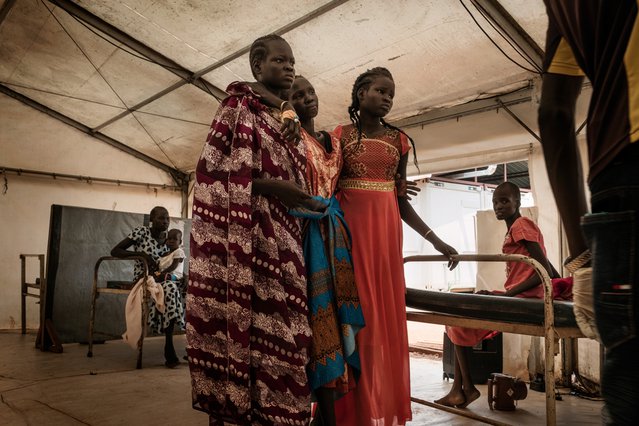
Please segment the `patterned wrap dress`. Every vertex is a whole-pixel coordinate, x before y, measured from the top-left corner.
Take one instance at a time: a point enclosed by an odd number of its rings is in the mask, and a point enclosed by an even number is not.
[[[502,253],[507,254],[518,254],[530,256],[523,241],[537,242],[541,248],[545,257],[546,253],[543,236],[540,229],[531,219],[521,216],[515,220],[506,234],[502,248]],[[461,346],[474,346],[481,341],[487,338],[491,338],[499,333],[490,330],[476,329],[461,327],[446,326],[446,331],[451,341],[455,344]],[[506,279],[504,286],[506,291],[516,286],[536,274],[533,267],[522,262],[508,261],[506,264]],[[538,298],[543,299],[544,295],[544,290],[541,284],[517,295],[514,297],[527,298]]]
[[[322,132],[331,147],[330,152],[315,138],[301,128],[301,135],[306,147],[307,165],[307,181],[309,193],[326,205],[325,211],[318,212],[292,213],[307,219],[304,235],[304,253],[307,271],[310,323],[313,337],[307,371],[311,390],[326,387],[335,389],[338,396],[346,393],[353,388],[360,369],[360,361],[355,339],[356,335],[365,324],[355,282],[352,260],[351,236],[342,211],[334,194],[342,167],[342,153],[339,140],[326,132]]]
[[[175,327],[181,330],[184,329],[184,308],[181,295],[176,281],[166,280],[159,283],[163,287],[165,309],[163,313],[156,309],[154,303],[150,310],[148,322],[150,328],[153,333],[160,334],[170,325],[171,321],[175,321]],[[161,257],[165,256],[169,252],[169,248],[164,243],[160,243],[152,237],[150,227],[143,226],[133,229],[127,237],[134,242],[134,251],[138,251],[146,253],[151,256],[156,263],[159,263]],[[134,275],[136,283],[144,274],[143,263],[140,261],[136,261],[134,268]]]
[[[410,147],[406,136],[395,130],[388,130],[381,136],[369,139],[364,135],[358,145],[356,129],[352,125],[336,128],[335,133],[341,142],[344,163],[337,195],[352,234],[355,279],[366,324],[356,337],[362,366],[360,379],[355,389],[336,402],[337,425],[381,426],[404,425],[411,417],[409,357],[407,333],[405,299],[405,285],[402,250],[402,226],[395,186],[395,179],[400,158],[408,152]]]
[[[224,421],[242,425],[306,425],[310,417],[310,395],[306,373],[311,335],[308,321],[307,288],[302,248],[302,228],[300,219],[291,216],[284,205],[273,196],[252,195],[252,180],[258,178],[291,180],[305,188],[305,149],[303,143],[289,144],[281,137],[279,111],[265,107],[247,85],[232,83],[226,91],[231,95],[221,103],[212,124],[196,170],[191,241],[190,275],[187,296],[187,351],[192,381],[193,407],[209,413],[211,424],[220,424]]]

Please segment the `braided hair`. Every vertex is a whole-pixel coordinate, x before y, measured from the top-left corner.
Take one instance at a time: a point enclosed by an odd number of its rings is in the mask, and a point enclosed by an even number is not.
[[[254,41],[251,45],[249,55],[249,62],[251,67],[251,71],[254,77],[254,78],[258,79],[253,69],[253,64],[256,60],[260,61],[266,58],[268,51],[268,43],[272,41],[280,41],[287,42],[281,36],[274,34],[270,34],[265,36],[260,37]]]
[[[351,100],[351,104],[348,108],[349,117],[354,126],[357,130],[358,134],[358,144],[361,144],[362,130],[360,118],[359,114],[360,106],[358,95],[359,90],[363,88],[367,90],[377,77],[385,77],[393,81],[393,77],[389,70],[383,67],[374,67],[359,75],[355,81],[352,89]],[[419,171],[414,140],[399,128],[388,123],[382,118],[380,117],[381,124],[386,128],[398,131],[406,136],[409,140],[413,148],[413,157],[414,163],[418,171]]]

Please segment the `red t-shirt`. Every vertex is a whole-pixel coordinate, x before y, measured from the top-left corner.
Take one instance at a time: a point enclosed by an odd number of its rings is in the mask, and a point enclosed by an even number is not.
[[[526,247],[524,241],[537,242],[546,256],[546,250],[544,244],[543,236],[540,229],[531,219],[524,217],[519,217],[512,225],[505,237],[502,249],[503,254],[519,254],[527,256],[531,256]],[[506,290],[510,289],[536,274],[534,267],[522,262],[511,261],[506,263],[506,273],[507,277],[504,286]],[[543,287],[540,285],[517,295],[520,297],[535,298],[543,298]]]

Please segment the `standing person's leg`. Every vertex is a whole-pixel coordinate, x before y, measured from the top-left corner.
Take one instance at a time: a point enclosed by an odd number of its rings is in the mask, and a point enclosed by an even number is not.
[[[315,392],[317,399],[317,412],[316,417],[320,420],[315,424],[318,426],[336,426],[336,418],[334,404],[334,400],[335,398],[333,389],[322,387],[315,390]]]
[[[637,287],[639,283],[639,175],[636,171],[639,164],[639,144],[633,144],[621,152],[609,166],[590,182],[593,214],[584,218],[583,225],[593,251],[593,277],[596,323],[606,351],[602,380],[602,392],[610,419],[603,419],[614,425],[636,424],[639,413],[639,405],[635,402],[639,391],[639,365],[636,360],[639,343],[637,333],[639,329]]]
[[[154,316],[158,317],[152,320],[153,322],[158,323],[160,331],[164,332],[165,336],[165,345],[164,349],[165,365],[170,368],[176,367],[179,363],[179,359],[176,353],[173,341],[173,336],[176,325],[181,329],[184,328],[184,308],[182,302],[180,293],[176,282],[167,280],[161,283],[164,293],[165,309],[164,313],[160,313],[157,309],[153,309]]]
[[[606,352],[601,384],[607,412],[603,420],[604,424],[611,425],[636,425],[639,412],[637,405],[637,395],[639,395],[639,364],[636,359],[639,352],[639,339],[635,338],[619,346]]]
[[[587,213],[587,206],[582,169],[575,131],[575,115],[576,101],[581,90],[583,77],[546,73],[543,78],[541,99],[538,118],[542,145],[549,180],[566,234],[571,257],[576,257],[588,249],[580,224],[581,217]]]
[[[174,330],[175,320],[171,320],[168,327],[165,328],[165,345],[164,349],[165,365],[171,369],[179,364],[179,360],[176,354],[173,342],[173,334]]]
[[[539,110],[539,124],[541,139],[547,172],[561,220],[565,230],[571,259],[577,259],[571,264],[579,268],[570,270],[573,275],[574,312],[577,323],[586,337],[598,339],[594,318],[591,271],[588,266],[590,262],[587,243],[580,225],[580,219],[587,211],[583,174],[575,130],[575,114],[576,102],[582,87],[583,77],[546,73],[543,78],[542,95]]]

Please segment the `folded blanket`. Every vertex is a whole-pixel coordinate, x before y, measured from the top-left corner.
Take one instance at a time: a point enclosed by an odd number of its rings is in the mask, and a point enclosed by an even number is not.
[[[142,318],[143,288],[144,283],[159,312],[164,313],[165,309],[163,288],[160,284],[155,282],[153,278],[149,276],[145,282],[143,278],[139,279],[132,289],[127,298],[125,306],[126,330],[122,337],[125,342],[130,345],[133,349],[137,349],[139,340],[142,334]]]

